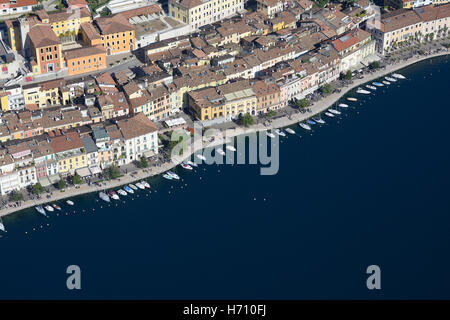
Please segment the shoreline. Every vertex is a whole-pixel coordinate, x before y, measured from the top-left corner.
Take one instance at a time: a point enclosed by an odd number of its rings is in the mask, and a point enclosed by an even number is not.
[[[299,113],[292,114],[289,118],[285,116],[271,121],[270,125],[258,124],[253,125],[247,128],[241,127],[223,130],[223,132],[226,138],[233,138],[239,135],[262,131],[289,126],[312,117],[317,114],[323,112],[353,89],[368,82],[409,66],[422,61],[441,56],[450,55],[450,50],[421,57],[414,57],[406,61],[399,62],[395,65],[389,65],[384,69],[377,70],[374,73],[365,75],[362,79],[354,79],[352,84],[345,88],[341,88],[341,92],[331,94],[310,106],[312,112],[303,114]],[[32,207],[61,200],[80,195],[118,187],[153,176],[163,173],[171,169],[180,164],[183,160],[199,151],[208,147],[213,147],[225,143],[225,141],[215,141],[208,143],[194,140],[190,147],[188,152],[181,157],[177,157],[168,163],[165,163],[159,167],[147,167],[145,172],[141,169],[136,169],[137,173],[133,177],[128,174],[114,180],[106,181],[106,185],[102,186],[82,184],[79,188],[72,187],[66,188],[64,192],[56,191],[48,200],[44,195],[41,199],[29,200],[22,202],[20,206],[0,210],[0,217],[6,216],[19,211]]]

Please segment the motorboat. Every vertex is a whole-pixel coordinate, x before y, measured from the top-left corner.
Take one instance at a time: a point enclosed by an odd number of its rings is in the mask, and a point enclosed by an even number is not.
[[[74,202],[70,200],[68,200],[65,202],[69,205],[73,206],[74,204]]]
[[[380,87],[384,86],[384,84],[379,82],[373,82],[372,84],[375,86]]]
[[[314,125],[317,123],[314,121],[309,119],[305,122],[310,125]]]
[[[344,108],[348,108],[348,105],[343,103],[342,103],[337,106]]]
[[[6,229],[0,216],[0,230],[4,232],[6,232]]]
[[[119,195],[126,196],[127,194],[127,192],[122,189],[118,189],[117,192]]]
[[[357,98],[352,97],[348,97],[347,100],[349,101],[356,102],[357,100]]]
[[[275,138],[275,135],[273,133],[269,132],[266,133],[268,137],[269,136],[271,138]]]
[[[295,134],[295,131],[294,130],[290,128],[287,128],[284,130],[290,134]]]
[[[396,82],[397,80],[397,79],[390,77],[385,77],[386,80],[392,82]]]
[[[280,136],[285,137],[286,135],[284,132],[279,129],[275,129],[274,132]]]
[[[228,150],[234,152],[236,151],[236,148],[230,145],[227,145],[226,148]]]
[[[47,211],[52,212],[54,211],[54,209],[51,205],[47,205],[44,207]]]
[[[129,184],[129,188],[130,186],[133,190],[137,190],[139,188],[137,186],[133,184]]]
[[[311,128],[308,124],[300,122],[299,125],[301,127],[306,130],[311,130]]]
[[[143,180],[139,182],[143,185],[145,186],[143,187],[150,189],[151,187],[149,183],[147,181]]]
[[[102,200],[107,201],[105,202],[110,202],[110,197],[104,192],[100,192],[99,194],[99,198]]]
[[[120,200],[120,198],[117,193],[113,190],[112,189],[109,191],[109,195],[112,199],[116,200]]]
[[[172,171],[168,171],[167,174],[169,175],[174,179],[179,180],[180,178],[177,174]]]
[[[370,85],[366,85],[366,87],[372,90],[376,90],[377,88],[374,86]]]
[[[163,174],[163,176],[165,179],[172,180],[173,179],[172,176],[171,176],[167,174]]]
[[[406,77],[400,74],[396,73],[392,74],[393,77],[399,79],[406,79]]]
[[[390,85],[391,83],[389,81],[383,80],[382,83],[386,85]]]
[[[189,160],[185,161],[185,163],[193,167],[198,167],[198,165],[196,163]]]
[[[370,94],[371,92],[367,90],[360,88],[358,88],[356,92],[360,94]]]
[[[41,205],[36,206],[35,208],[38,212],[46,217],[47,217],[47,215],[44,209]]]
[[[52,204],[52,206],[56,209],[60,211],[62,210],[61,207],[56,204]]]
[[[206,160],[206,157],[202,156],[204,155],[199,154],[195,155],[198,156],[196,157],[204,161]]]
[[[313,119],[316,123],[325,124],[325,121],[323,119],[319,118],[313,118]]]
[[[329,117],[336,117],[331,113],[327,112],[323,113]]]
[[[224,149],[218,148],[216,149],[216,153],[218,153],[220,155],[224,156],[226,153],[222,150]]]
[[[189,165],[184,163],[179,164],[181,165],[181,167],[187,170],[193,170],[192,166]]]
[[[136,185],[138,188],[142,190],[145,189],[145,186],[139,182],[137,182]]]
[[[327,110],[332,113],[337,115],[341,114],[341,112],[337,110],[330,108]]]
[[[133,194],[134,192],[134,190],[128,186],[124,186],[124,190],[128,193]]]

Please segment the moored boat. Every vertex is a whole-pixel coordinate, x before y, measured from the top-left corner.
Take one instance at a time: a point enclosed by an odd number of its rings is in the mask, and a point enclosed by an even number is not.
[[[52,206],[48,205],[47,205],[44,207],[47,211],[52,212],[54,211],[54,208]]]
[[[275,135],[274,134],[270,132],[266,132],[267,136],[271,138],[275,138]]]
[[[168,171],[167,174],[169,175],[174,179],[179,180],[180,178],[177,174],[172,171]]]
[[[389,81],[383,80],[382,83],[386,85],[390,85],[391,83]]]
[[[318,117],[316,117],[312,119],[317,123],[323,124],[326,122],[324,120]]]
[[[348,97],[347,100],[349,101],[356,102],[357,100],[357,98],[352,97]]]
[[[311,128],[308,124],[300,122],[299,121],[299,126],[306,130],[311,130]]]
[[[348,108],[348,105],[343,103],[342,103],[337,106],[344,108]]]
[[[206,161],[206,157],[200,154],[195,155],[198,156],[196,157],[204,161],[205,159]]]
[[[226,148],[228,150],[234,152],[236,151],[236,148],[230,145],[227,145]]]
[[[181,167],[187,170],[193,170],[192,166],[188,165],[190,164],[181,163],[181,165],[180,163]]]
[[[405,79],[406,77],[401,74],[395,73],[391,75],[394,76],[392,77],[399,79]]]
[[[295,134],[295,131],[294,130],[290,128],[287,128],[284,130],[290,134]]]
[[[127,194],[127,192],[122,189],[118,189],[117,192],[119,195],[126,196]]]
[[[372,90],[376,90],[377,88],[374,86],[370,85],[366,85],[366,87]]]
[[[360,88],[358,88],[356,92],[360,94],[370,94],[370,91]]]
[[[68,200],[65,202],[69,205],[73,206],[74,204],[74,202],[70,200]]]
[[[108,193],[111,198],[115,200],[120,200],[120,198],[117,193],[113,190],[111,188]]]
[[[110,202],[110,197],[104,192],[100,192],[99,194],[99,198],[104,201],[109,202]]]
[[[285,137],[286,135],[283,131],[279,129],[275,129],[274,132],[280,136]]]
[[[331,113],[327,112],[323,113],[329,117],[336,117]]]
[[[52,204],[52,206],[56,209],[60,211],[62,210],[61,207],[56,204]]]
[[[341,114],[341,112],[337,110],[330,108],[327,110],[332,113],[337,115]]]
[[[193,167],[198,167],[198,165],[196,163],[189,160],[188,160],[186,161],[185,162],[185,163],[191,165]]]
[[[143,185],[145,186],[143,187],[150,189],[151,187],[149,183],[147,181],[143,180],[139,182]]]
[[[373,82],[372,84],[375,86],[380,87],[384,86],[384,84],[379,82]]]
[[[136,185],[138,188],[142,190],[143,189],[145,189],[145,186],[139,182],[137,182]]]
[[[224,156],[226,154],[223,150],[222,148],[218,148],[216,149],[216,153],[218,153],[220,155]]]
[[[314,125],[317,123],[313,120],[309,119],[305,122],[310,125]]]
[[[163,176],[165,179],[172,180],[173,178],[169,175],[166,173],[167,174],[163,174]]]
[[[385,77],[386,80],[392,82],[396,82],[397,80],[397,79],[390,77]]]
[[[6,232],[6,229],[4,225],[1,216],[0,219],[0,230],[4,232]]]
[[[124,186],[124,190],[128,193],[133,194],[134,192],[134,191],[131,187],[127,186]]]
[[[129,184],[129,188],[130,186],[133,190],[137,190],[139,188],[137,186],[133,184]]]
[[[44,209],[41,205],[39,205],[34,208],[41,214],[47,217],[47,215]]]

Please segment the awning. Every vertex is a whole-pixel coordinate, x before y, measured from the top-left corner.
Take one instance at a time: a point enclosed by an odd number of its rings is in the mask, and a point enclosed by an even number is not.
[[[47,177],[49,180],[51,184],[55,184],[56,183],[61,179],[59,175],[58,174],[54,174],[54,175],[47,176]]]
[[[149,158],[155,156],[155,155],[154,151],[148,150],[150,151],[147,151],[143,153],[145,157]]]
[[[100,167],[96,165],[89,168],[89,169],[92,175],[98,174],[103,172],[102,171]]]
[[[76,172],[79,176],[83,178],[91,175],[91,173],[89,169],[87,168],[82,168],[80,169],[76,169]]]
[[[52,185],[52,183],[51,182],[47,176],[46,176],[39,178],[38,181],[41,185],[42,187],[46,187]]]

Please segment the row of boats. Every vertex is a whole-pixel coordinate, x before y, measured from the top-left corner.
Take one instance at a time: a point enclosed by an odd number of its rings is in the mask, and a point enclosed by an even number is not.
[[[119,189],[116,191],[111,189],[107,193],[103,191],[99,193],[99,198],[104,201],[109,203],[112,199],[116,200],[120,200],[120,196],[119,195],[123,196],[127,196],[129,194],[134,194],[135,191],[139,189],[143,189],[142,190],[151,188],[150,184],[144,180],[140,181],[135,184],[124,185],[123,189]]]
[[[63,210],[62,209],[59,205],[55,204],[48,204],[44,206],[40,205],[36,206],[35,209],[41,214],[46,217],[47,217],[46,211],[50,212],[54,212],[55,209],[59,211]],[[75,205],[74,204],[74,202],[70,200],[66,200],[66,203],[71,206]]]
[[[391,75],[393,76],[388,76],[384,77],[384,80],[374,82],[370,85],[371,84],[366,85],[366,88],[373,90],[377,90],[377,87],[382,87],[386,85],[389,85],[394,82],[397,82],[398,79],[405,79],[407,78],[402,75],[397,73],[395,73]],[[362,88],[358,88],[357,93],[364,94],[370,94],[371,92]]]

